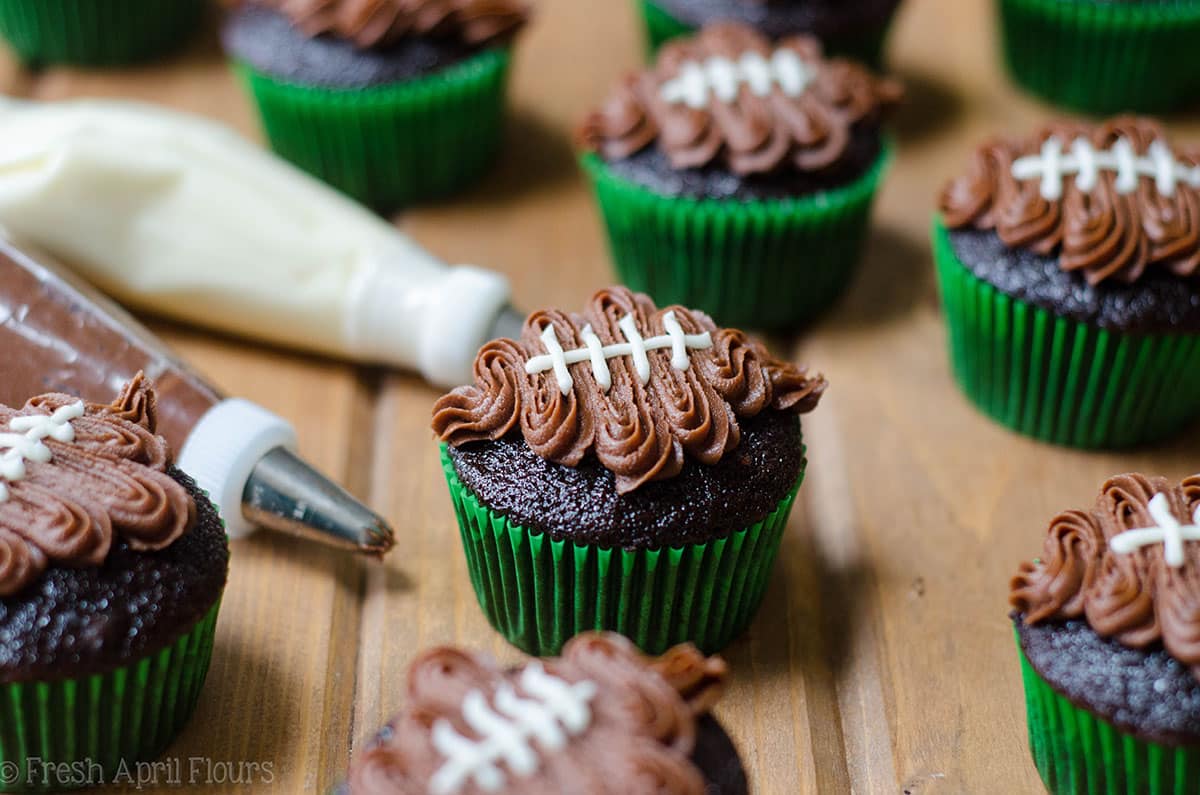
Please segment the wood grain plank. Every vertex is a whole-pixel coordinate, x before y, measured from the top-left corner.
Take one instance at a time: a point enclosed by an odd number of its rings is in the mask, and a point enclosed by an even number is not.
[[[264,533],[233,543],[229,583],[223,603],[212,667],[197,715],[167,754],[186,760],[194,755],[222,762],[270,764],[274,789],[285,792],[324,792],[344,773],[351,729],[363,582],[368,563],[310,542]],[[168,342],[227,392],[251,399],[296,424],[305,458],[354,492],[365,496],[373,445],[373,379],[344,364],[264,348],[214,335],[157,323]],[[258,126],[249,103],[242,97],[209,29],[183,54],[164,63],[124,70],[95,71],[52,69],[36,75],[29,94],[43,100],[88,97],[124,98],[161,104],[214,118],[254,137]]]
[[[481,183],[453,202],[415,210],[402,217],[400,227],[446,262],[480,264],[504,273],[512,280],[515,294],[528,305],[580,305],[593,290],[611,278],[598,223],[577,174],[569,132],[589,103],[638,52],[631,9],[618,2],[602,8],[564,2],[539,4],[536,20],[517,48],[511,88],[514,110],[502,159]],[[429,422],[429,410],[438,393],[406,376],[385,378],[378,409],[380,442],[372,497],[399,519],[402,551],[388,559],[384,568],[368,573],[354,727],[356,744],[368,739],[402,702],[404,672],[417,650],[434,643],[462,643],[494,652],[503,662],[519,660],[519,655],[490,629],[475,601]]]
[[[864,271],[846,301],[798,347],[796,358],[823,366],[834,384],[828,399],[807,427],[811,441],[812,488],[830,467],[849,492],[811,495],[813,523],[836,525],[861,575],[837,588],[844,602],[861,604],[849,633],[855,640],[847,665],[838,668],[839,700],[854,792],[963,793],[1040,791],[1040,782],[1028,756],[1019,672],[1007,612],[1007,583],[1019,562],[1038,554],[1049,518],[1064,508],[1090,505],[1101,482],[1113,473],[1138,469],[1178,477],[1196,469],[1200,435],[1194,430],[1172,446],[1126,454],[1093,454],[1052,447],[1016,436],[982,416],[960,395],[950,375],[927,238],[930,213],[942,183],[963,168],[970,149],[990,134],[1025,132],[1052,111],[1019,94],[1000,73],[988,5],[915,0],[908,4],[898,26],[892,61],[910,88],[909,104],[899,119],[899,155],[882,194]],[[1193,124],[1179,130],[1194,135]]]
[[[642,46],[630,3],[613,3],[601,9],[580,3],[540,3],[537,20],[518,51],[513,84],[515,115],[503,161],[481,185],[451,204],[407,213],[401,227],[447,261],[478,263],[500,270],[510,277],[522,306],[581,306],[596,289],[614,281],[590,192],[580,179],[569,134],[619,74],[639,64]],[[375,572],[368,579],[355,725],[356,740],[363,742],[402,701],[401,676],[416,650],[432,641],[464,643],[489,650],[506,662],[520,656],[489,629],[474,600],[428,421],[433,394],[402,377],[386,381],[379,411],[386,417],[381,452],[378,501],[412,515],[415,548],[387,562],[387,574]],[[727,652],[736,676],[718,714],[738,740],[757,793],[821,793],[849,791],[846,752],[837,723],[827,721],[838,709],[830,660],[814,626],[822,625],[822,580],[814,576],[802,517],[788,530],[780,568],[770,586],[766,604],[780,606]],[[408,631],[390,636],[372,632],[385,617]],[[420,463],[419,486],[412,483],[416,463]],[[407,587],[392,587],[390,577]]]
[[[718,714],[735,736],[757,793],[969,793],[1038,791],[1038,780],[1026,750],[1019,677],[1006,610],[1007,580],[1019,562],[1037,553],[1048,518],[1065,507],[1089,504],[1105,476],[1134,468],[1179,477],[1197,468],[1200,428],[1166,447],[1120,455],[1071,452],[1017,437],[980,416],[959,394],[949,374],[927,240],[931,206],[942,182],[961,168],[970,149],[987,134],[1025,131],[1050,111],[1009,86],[999,68],[989,3],[942,0],[907,0],[896,27],[891,61],[911,92],[897,125],[898,156],[884,188],[863,271],[846,300],[798,341],[776,340],[776,348],[824,370],[834,383],[825,404],[804,423],[811,465],[762,611],[749,632],[726,651],[736,674]],[[351,754],[402,704],[405,668],[420,648],[451,641],[488,650],[507,663],[521,657],[489,628],[474,599],[427,418],[437,392],[414,379],[256,347],[159,324],[167,339],[224,387],[262,403],[296,423],[307,456],[395,521],[401,544],[384,565],[368,565],[309,544],[262,536],[236,544],[213,667],[198,715],[169,754],[276,764],[273,787],[208,787],[209,792],[323,792],[342,776]],[[458,199],[405,214],[400,226],[445,260],[485,265],[506,272],[523,307],[577,306],[612,277],[598,218],[575,161],[571,131],[618,74],[641,61],[633,4],[539,0],[537,19],[517,50],[513,80],[514,115],[503,159],[481,183]],[[78,96],[132,97],[206,114],[257,136],[255,116],[225,65],[210,28],[186,53],[164,64],[123,71],[53,70],[31,76],[0,57],[0,89],[48,99]],[[1183,121],[1178,131],[1200,135],[1200,122]]]
[[[221,617],[213,666],[197,716],[168,754],[184,757],[201,756],[222,760],[273,763],[276,787],[285,792],[325,791],[345,770],[355,683],[361,591],[365,570],[374,564],[312,543],[266,533],[233,543],[230,576]],[[356,461],[371,459],[370,431],[369,388],[358,381],[351,369],[172,331],[166,339],[224,388],[257,402],[297,424],[301,450],[312,463],[360,495],[366,495],[365,469]]]

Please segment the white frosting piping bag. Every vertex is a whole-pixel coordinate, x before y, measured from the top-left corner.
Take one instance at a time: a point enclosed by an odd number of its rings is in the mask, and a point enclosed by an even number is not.
[[[510,291],[505,277],[471,266],[447,267],[371,212],[217,123],[146,104],[97,100],[44,103],[0,99],[0,223],[19,238],[38,245],[129,306],[220,331],[349,360],[414,369],[439,387],[469,382],[475,351],[487,340],[516,333],[521,319],[508,306]]]

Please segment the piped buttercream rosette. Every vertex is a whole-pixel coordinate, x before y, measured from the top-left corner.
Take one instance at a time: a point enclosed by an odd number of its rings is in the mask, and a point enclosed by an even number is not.
[[[1191,669],[1200,680],[1200,539],[1200,474],[1177,483],[1134,473],[1111,478],[1103,487],[1096,505],[1091,511],[1067,511],[1051,523],[1041,558],[1023,565],[1012,583],[1011,602],[1029,624],[1055,620],[1083,619],[1101,637],[1110,638],[1130,648],[1149,649],[1161,643],[1170,655]]]
[[[625,793],[653,792],[668,795],[703,795],[706,782],[690,758],[696,743],[698,718],[708,713],[719,698],[728,670],[721,658],[706,657],[691,646],[677,646],[660,657],[646,657],[623,637],[609,633],[589,633],[568,641],[560,657],[533,661],[506,671],[484,656],[453,648],[434,649],[421,654],[409,669],[406,707],[351,769],[349,788],[353,795],[503,791],[534,794],[568,792]]]
[[[1064,121],[1047,125],[1025,140],[994,139],[977,149],[967,174],[950,182],[941,195],[940,208],[947,227],[993,230],[1008,247],[1025,248],[1044,256],[1057,255],[1062,270],[1080,273],[1093,285],[1108,281],[1132,284],[1153,268],[1187,279],[1200,278],[1200,149],[1172,145],[1161,124],[1149,119],[1125,116],[1094,125]]]
[[[626,77],[598,110],[587,118],[580,134],[586,148],[609,160],[623,159],[655,143],[678,169],[722,166],[739,175],[761,174],[789,168],[802,172],[818,172],[835,166],[847,156],[855,124],[879,122],[901,99],[903,92],[898,82],[875,77],[867,69],[850,61],[824,58],[820,43],[812,36],[793,36],[774,43],[747,25],[721,22],[705,27],[699,34],[664,44],[652,69]]]
[[[536,455],[566,466],[575,466],[590,453],[615,475],[618,492],[627,493],[648,482],[677,476],[688,457],[705,464],[714,464],[739,446],[739,420],[770,410],[804,413],[816,406],[827,385],[823,377],[773,357],[764,346],[735,329],[719,329],[707,315],[677,306],[658,309],[649,297],[620,287],[599,292],[581,314],[546,309],[527,318],[521,340],[498,339],[482,347],[475,362],[475,384],[457,388],[434,405],[433,430],[450,445],[497,439],[518,431]]]
[[[30,399],[22,409],[0,407],[0,512],[0,596],[11,596],[29,585],[50,565],[76,567],[100,565],[105,560],[117,534],[134,550],[151,551],[167,547],[184,533],[195,520],[196,506],[187,491],[167,473],[171,455],[164,439],[155,433],[154,393],[140,374],[111,405],[87,404],[71,396],[51,393]]]
[[[365,49],[390,45],[407,36],[426,36],[455,38],[473,46],[507,42],[525,23],[529,16],[528,6],[515,0],[244,0],[276,8],[289,17],[295,25],[310,36],[331,35],[352,41],[359,47]]]

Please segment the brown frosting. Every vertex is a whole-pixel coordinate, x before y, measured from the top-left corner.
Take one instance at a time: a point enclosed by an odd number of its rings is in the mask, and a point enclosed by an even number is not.
[[[252,0],[282,11],[308,36],[327,34],[350,40],[363,49],[390,45],[407,36],[456,38],[469,45],[480,46],[507,42],[527,22],[529,8],[516,0]]]
[[[9,242],[0,238],[0,304],[22,309],[0,325],[0,348],[3,352],[3,377],[0,381],[0,403],[20,407],[30,395],[45,391],[60,391],[102,400],[112,395],[112,385],[143,370],[155,373],[153,393],[159,397],[152,423],[174,449],[179,449],[202,416],[221,399],[214,389],[172,356],[149,332],[71,275],[41,253],[18,250]]]
[[[1154,142],[1168,143],[1162,125],[1149,119],[1125,116],[1094,125],[1063,121],[1048,124],[1032,137],[1024,140],[991,139],[977,150],[967,174],[949,183],[940,197],[940,207],[946,226],[994,230],[1007,246],[1027,248],[1045,256],[1058,252],[1060,265],[1064,271],[1080,271],[1093,286],[1107,280],[1131,284],[1152,266],[1185,278],[1200,278],[1200,189],[1179,180],[1170,196],[1159,191],[1153,175],[1142,173],[1133,192],[1119,191],[1116,169],[1102,169],[1094,187],[1083,191],[1072,173],[1063,177],[1061,198],[1044,198],[1039,177],[1018,180],[1013,174],[1013,162],[1024,156],[1038,155],[1047,139],[1056,138],[1066,153],[1077,138],[1089,141],[1097,151],[1109,150],[1122,138],[1130,143],[1138,156],[1146,156]],[[1193,167],[1200,164],[1200,148],[1169,148],[1180,166]]]
[[[628,76],[617,86],[604,105],[586,119],[580,134],[585,148],[609,160],[623,159],[656,142],[678,170],[719,164],[740,175],[760,174],[791,167],[800,172],[818,172],[835,166],[845,157],[855,124],[879,121],[901,99],[903,92],[898,82],[877,78],[860,65],[841,59],[823,59],[820,42],[806,34],[787,38],[775,44],[750,27],[733,22],[709,25],[693,37],[677,39],[662,46],[653,68]],[[770,61],[776,51],[793,52],[812,72],[810,81],[798,96],[788,95],[776,80],[766,95],[757,94],[746,81],[741,82],[734,101],[724,101],[710,88],[704,108],[664,97],[664,86],[680,77],[687,64],[702,64],[715,57],[737,62],[746,54],[757,54]]]
[[[70,567],[96,566],[105,560],[116,532],[134,549],[146,552],[166,548],[193,524],[197,510],[189,493],[166,472],[171,460],[166,441],[155,434],[155,395],[149,384],[139,373],[110,406],[85,404],[83,416],[69,421],[75,438],[68,442],[47,438],[41,440],[52,456],[48,463],[26,459],[24,478],[3,482],[9,497],[0,503],[0,597],[13,595],[32,582],[51,564]],[[77,398],[52,392],[30,399],[20,411],[0,405],[0,433],[18,433],[10,429],[13,418],[53,414],[56,410],[79,403]]]
[[[1112,478],[1103,487],[1095,508],[1090,511],[1067,511],[1051,523],[1042,556],[1032,563],[1024,563],[1012,582],[1010,600],[1029,625],[1051,620],[1084,619],[1100,637],[1110,638],[1130,648],[1145,649],[1160,644],[1200,680],[1200,549],[1200,542],[1184,542],[1184,566],[1176,568],[1166,562],[1164,543],[1149,543],[1129,553],[1113,551],[1109,541],[1126,530],[1156,527],[1148,507],[1157,494],[1166,495],[1172,515],[1184,526],[1191,525],[1200,500],[1200,474],[1178,483],[1137,474],[1129,474]]]
[[[567,642],[561,657],[531,662],[568,685],[588,682],[593,688],[586,725],[577,731],[564,731],[562,747],[550,748],[536,739],[528,743],[533,756],[531,770],[521,775],[502,760],[495,763],[503,779],[503,787],[492,792],[518,792],[524,795],[557,795],[563,792],[622,795],[704,795],[706,782],[689,758],[695,745],[697,719],[707,713],[720,697],[728,667],[719,657],[706,657],[691,645],[677,646],[658,658],[644,657],[625,637],[611,633],[586,633]],[[375,745],[362,754],[350,772],[349,790],[352,795],[424,795],[432,791],[430,781],[447,766],[448,758],[433,740],[439,724],[447,724],[462,737],[476,743],[482,736],[464,717],[464,703],[472,692],[483,695],[490,710],[505,716],[496,692],[507,685],[522,699],[542,700],[521,685],[526,668],[504,671],[486,657],[453,648],[436,648],[420,655],[409,670],[407,705]],[[484,791],[470,778],[448,792],[475,795]]]
[[[518,430],[535,454],[561,465],[575,466],[590,452],[615,475],[618,493],[627,493],[648,482],[673,477],[682,469],[685,454],[704,464],[714,464],[737,447],[740,439],[739,417],[752,417],[767,409],[805,414],[815,408],[827,385],[824,378],[770,356],[766,348],[735,329],[718,329],[708,315],[676,306],[659,310],[648,296],[617,287],[598,292],[581,315],[546,309],[527,317],[520,342],[501,338],[481,348],[474,364],[475,385],[458,387],[435,404],[432,425],[439,439],[455,446],[482,440],[495,440]],[[564,394],[554,371],[528,373],[526,363],[547,353],[542,331],[550,325],[563,350],[588,349],[584,331],[590,327],[603,346],[627,342],[621,319],[630,316],[643,340],[667,335],[666,318],[672,313],[685,335],[710,334],[712,347],[687,350],[687,369],[675,368],[671,347],[647,351],[650,378],[643,384],[632,355],[615,355],[605,360],[612,386],[604,390],[589,360],[568,366],[572,383]]]
[[[148,429],[152,432],[157,428],[157,393],[143,372],[139,371],[125,386],[120,395],[108,406],[99,407],[103,414],[116,417]]]

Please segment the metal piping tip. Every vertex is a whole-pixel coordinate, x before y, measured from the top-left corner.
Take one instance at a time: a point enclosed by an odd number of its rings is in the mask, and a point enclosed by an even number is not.
[[[345,490],[322,475],[286,448],[278,447],[267,453],[254,467],[243,492],[242,512],[246,519],[260,526],[374,556],[381,556],[394,546],[394,534],[390,525]]]

